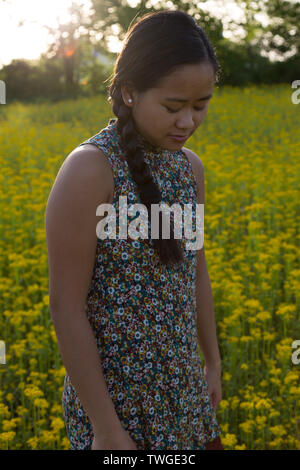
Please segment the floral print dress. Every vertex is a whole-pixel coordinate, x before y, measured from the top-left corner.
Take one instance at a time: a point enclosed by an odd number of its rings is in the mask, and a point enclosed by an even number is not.
[[[163,266],[150,238],[120,238],[117,233],[115,238],[98,239],[94,269],[86,301],[86,313],[95,337],[104,376],[109,392],[122,426],[136,443],[138,449],[167,450],[205,450],[205,443],[212,441],[221,433],[211,401],[198,350],[196,315],[196,299],[195,290],[197,249],[185,249],[185,237],[179,240],[184,252],[184,262]],[[171,206],[174,202],[196,206],[196,182],[190,162],[183,150],[174,151],[158,150],[141,137],[145,153],[145,160],[149,165],[155,182],[159,185],[162,195],[162,201]],[[119,196],[127,196],[127,205],[142,203],[119,142],[115,119],[110,119],[108,125],[97,134],[80,144],[93,144],[102,149],[112,168],[115,186],[113,204],[116,210],[117,230],[119,222]],[[90,449],[93,441],[93,431],[89,418],[82,405],[70,378],[66,372],[62,397],[62,408],[71,450]],[[195,211],[193,211],[193,232],[195,229]],[[135,218],[128,215],[128,224]]]

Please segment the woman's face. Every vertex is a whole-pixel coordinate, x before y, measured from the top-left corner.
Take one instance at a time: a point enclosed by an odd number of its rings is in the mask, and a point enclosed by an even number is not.
[[[160,85],[156,88],[152,88],[143,93],[139,93],[129,88],[122,87],[122,93],[125,104],[131,107],[134,121],[139,132],[149,142],[156,147],[173,151],[179,150],[183,146],[186,141],[195,131],[205,118],[208,110],[209,100],[212,94],[215,81],[214,70],[210,64],[203,63],[185,65],[160,80]],[[178,142],[170,136],[185,136],[184,140]],[[128,98],[132,98],[132,103],[128,103]]]

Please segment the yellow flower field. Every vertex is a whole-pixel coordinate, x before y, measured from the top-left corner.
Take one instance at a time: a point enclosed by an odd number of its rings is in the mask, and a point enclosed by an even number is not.
[[[293,341],[300,340],[299,191],[300,161],[300,106],[291,102],[292,87],[287,85],[215,89],[206,120],[185,145],[196,152],[204,163],[206,188],[205,211],[205,238],[206,256],[213,294],[222,365],[223,398],[217,410],[217,417],[222,429],[222,439],[225,449],[300,449],[299,415],[300,411],[300,364],[292,363]],[[49,311],[48,270],[44,217],[48,195],[60,166],[68,154],[80,143],[102,129],[113,115],[105,97],[38,105],[9,104],[0,106],[0,214],[0,338],[6,345],[6,364],[0,364],[0,449],[70,449],[62,415],[61,400],[65,370],[58,349],[56,336]]]

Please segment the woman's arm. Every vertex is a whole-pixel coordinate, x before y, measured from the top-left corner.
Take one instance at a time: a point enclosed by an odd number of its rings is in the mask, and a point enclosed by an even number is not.
[[[212,293],[209,276],[206,263],[204,245],[201,249],[197,251],[197,265],[196,288],[197,322],[197,332],[199,344],[204,356],[206,365],[221,368],[221,360],[217,341],[215,320]],[[184,148],[184,150],[190,160],[197,184],[197,204],[205,204],[204,168],[200,159],[195,153],[188,149]]]
[[[205,259],[204,246],[197,252],[197,269],[196,292],[197,316],[197,331],[199,344],[204,356],[206,365],[221,368],[221,360],[217,340],[215,318],[212,293],[209,276]]]
[[[97,239],[96,226],[100,219],[96,215],[96,207],[102,203],[109,202],[113,182],[113,178],[110,166],[104,154],[95,147],[86,145],[74,150],[68,157],[60,169],[48,199],[45,217],[46,236],[48,249],[50,310],[56,333],[61,356],[67,372],[77,392],[81,402],[91,421],[95,435],[114,435],[122,429],[104,379],[101,363],[94,336],[84,307],[94,268]]]

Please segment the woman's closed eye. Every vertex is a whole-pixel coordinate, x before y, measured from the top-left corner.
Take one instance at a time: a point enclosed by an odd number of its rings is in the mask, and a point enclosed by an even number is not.
[[[180,111],[180,109],[176,110],[170,108],[166,106],[165,106],[168,111],[168,112],[175,113]],[[201,111],[204,110],[205,106],[204,106],[200,108],[193,108],[197,111]]]

